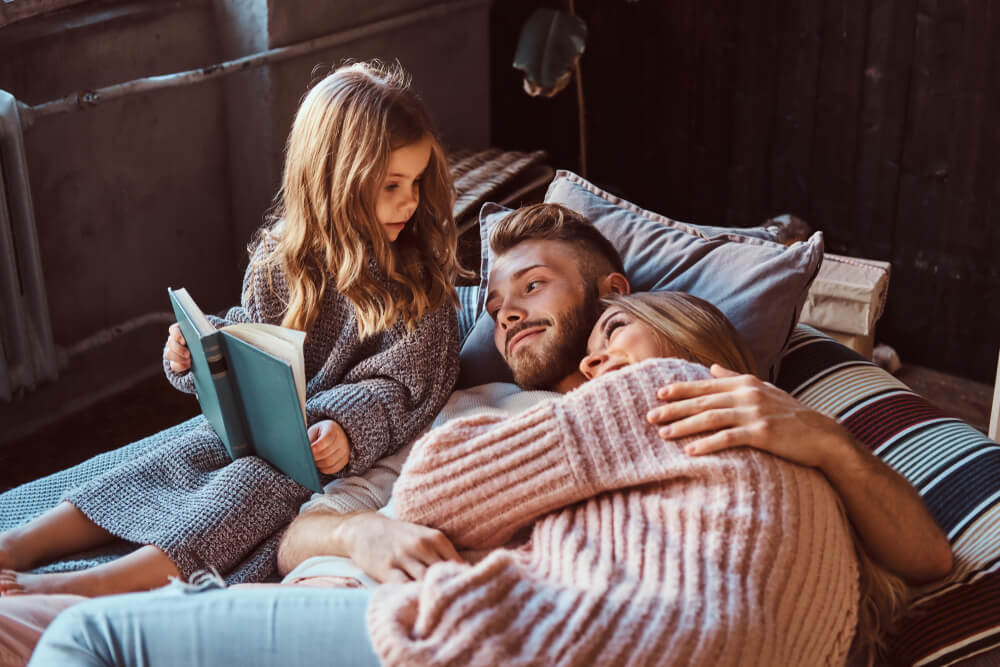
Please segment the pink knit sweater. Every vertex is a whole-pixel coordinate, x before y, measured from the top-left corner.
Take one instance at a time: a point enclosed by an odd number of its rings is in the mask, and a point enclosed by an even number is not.
[[[675,359],[651,360],[597,379],[559,399],[547,401],[513,418],[461,418],[429,433],[414,448],[393,491],[401,519],[439,528],[461,548],[499,547],[521,528],[531,524],[531,541],[517,549],[498,548],[476,564],[441,563],[430,568],[422,582],[380,585],[368,608],[368,628],[378,654],[386,665],[843,665],[857,624],[857,568],[847,522],[835,493],[820,473],[749,448],[695,458],[684,454],[681,442],[663,442],[644,418],[659,388],[674,381],[707,377],[705,368]]]

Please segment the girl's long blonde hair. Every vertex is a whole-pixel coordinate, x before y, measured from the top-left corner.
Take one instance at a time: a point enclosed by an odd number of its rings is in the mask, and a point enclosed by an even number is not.
[[[604,305],[618,307],[649,327],[660,337],[665,349],[681,352],[685,359],[707,366],[716,363],[739,373],[755,373],[753,358],[730,321],[711,303],[685,293],[664,291],[609,296],[603,300]],[[852,528],[853,544],[858,561],[859,581],[859,602],[857,630],[851,651],[851,665],[873,665],[884,649],[884,637],[906,610],[909,602],[909,589],[903,581],[880,566],[868,555],[859,537]]]
[[[296,114],[287,143],[283,180],[268,226],[260,233],[277,241],[274,251],[253,267],[253,271],[281,269],[290,293],[281,325],[307,332],[313,324],[327,289],[339,291],[354,304],[361,339],[387,330],[401,319],[411,331],[423,314],[446,303],[458,303],[453,284],[461,270],[456,257],[457,232],[452,212],[454,190],[448,166],[424,105],[411,89],[409,77],[399,65],[386,66],[376,61],[350,64],[328,74],[307,92]],[[418,207],[395,243],[391,244],[376,216],[376,201],[387,172],[391,152],[426,138],[432,138],[431,160],[421,178]],[[368,262],[373,261],[386,280],[380,281]]]

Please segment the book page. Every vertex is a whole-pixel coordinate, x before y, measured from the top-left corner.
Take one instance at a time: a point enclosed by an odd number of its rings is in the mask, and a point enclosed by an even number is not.
[[[259,323],[233,324],[222,329],[228,333],[287,363],[291,366],[298,396],[305,417],[306,384],[303,348],[305,333],[300,331],[274,325]]]
[[[168,290],[173,294],[174,298],[177,302],[199,334],[203,336],[214,332],[215,328],[196,304],[185,288],[180,288],[175,290]]]

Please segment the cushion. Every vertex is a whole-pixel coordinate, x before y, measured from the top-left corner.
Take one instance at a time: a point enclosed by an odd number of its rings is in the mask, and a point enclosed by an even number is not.
[[[458,286],[456,289],[459,300],[459,306],[457,310],[458,321],[459,341],[463,342],[470,332],[475,321],[479,290],[478,286]]]
[[[800,322],[823,330],[864,336],[874,334],[875,325],[883,312],[887,296],[891,266],[889,262],[837,255],[826,253],[807,297],[800,316]]]
[[[573,173],[560,170],[546,193],[545,201],[566,205],[582,214],[609,239],[621,255],[633,291],[681,290],[714,303],[733,323],[753,353],[762,377],[774,380],[781,352],[796,321],[807,293],[823,257],[822,233],[816,233],[807,241],[787,246],[731,229],[685,224],[646,210],[602,190]],[[495,204],[485,204],[480,215],[482,266],[477,321],[462,348],[459,388],[495,381],[511,381],[511,374],[493,344],[493,323],[483,308],[491,259],[488,241],[489,229],[509,211]]]
[[[945,415],[886,372],[811,327],[800,325],[791,337],[776,384],[811,407],[839,420],[853,435],[915,487],[951,543],[956,563],[949,577],[918,589],[914,608],[889,639],[887,651],[892,665],[946,665],[986,651],[1000,651],[1000,446],[964,422]]]

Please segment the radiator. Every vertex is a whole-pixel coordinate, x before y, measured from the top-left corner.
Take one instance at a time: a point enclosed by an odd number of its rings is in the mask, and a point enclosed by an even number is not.
[[[58,355],[53,339],[41,264],[21,126],[16,98],[0,89],[0,400],[8,401],[44,381],[55,379],[59,371]]]

